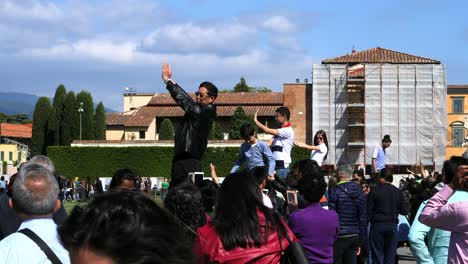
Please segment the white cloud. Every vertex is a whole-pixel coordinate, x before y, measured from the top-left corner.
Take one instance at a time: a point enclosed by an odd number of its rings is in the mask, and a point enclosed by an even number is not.
[[[16,1],[4,0],[0,5],[0,15],[4,18],[11,18],[29,20],[34,20],[55,21],[62,18],[62,13],[60,9],[55,5],[53,3],[36,0],[20,1]]]
[[[244,53],[250,48],[255,46],[256,38],[256,29],[243,25],[237,22],[230,24],[220,24],[211,26],[199,25],[192,23],[168,25],[164,26],[149,34],[142,41],[140,48],[143,51],[158,53],[173,53],[178,54],[201,53],[210,53],[228,56],[237,55]]]
[[[275,16],[270,17],[264,21],[262,25],[265,29],[270,30],[275,32],[286,33],[291,32],[295,30],[295,26],[288,18],[284,16],[277,15]]]

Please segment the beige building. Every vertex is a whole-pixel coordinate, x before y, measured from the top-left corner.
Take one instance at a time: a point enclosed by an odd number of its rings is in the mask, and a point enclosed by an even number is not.
[[[468,85],[448,85],[447,92],[447,121],[448,125],[447,130],[447,140],[446,159],[448,159],[452,156],[460,156],[467,150],[468,144],[468,136],[467,132],[468,126]]]

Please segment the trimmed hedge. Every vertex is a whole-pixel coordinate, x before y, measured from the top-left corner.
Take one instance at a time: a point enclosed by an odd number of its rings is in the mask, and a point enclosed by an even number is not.
[[[54,163],[56,168],[57,172],[67,178],[72,178],[77,177],[84,178],[89,176],[93,181],[95,177],[112,177],[113,173],[119,169],[128,168],[132,170],[138,175],[145,177],[149,176],[154,177],[170,177],[173,152],[173,147],[80,147],[58,146],[49,146],[47,153]],[[210,170],[209,165],[211,161],[215,165],[217,173],[220,177],[228,175],[229,172],[238,156],[239,147],[209,147],[204,156],[202,162],[203,170],[206,176],[210,176]],[[294,147],[292,151],[293,164],[297,160],[310,158],[310,151]]]

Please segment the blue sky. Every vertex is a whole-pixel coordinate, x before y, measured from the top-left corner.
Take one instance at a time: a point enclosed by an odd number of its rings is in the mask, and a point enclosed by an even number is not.
[[[135,0],[83,1],[73,0],[50,1],[33,0],[0,0],[0,78],[3,92],[11,91],[53,96],[57,86],[62,83],[70,90],[91,92],[96,102],[103,100],[106,107],[121,111],[123,89],[127,86],[136,88],[138,92],[166,92],[160,77],[161,63],[166,61],[172,64],[174,79],[188,91],[195,91],[200,81],[209,80],[222,89],[231,89],[243,75],[250,86],[265,86],[281,92],[283,83],[294,82],[296,78],[310,79],[312,65],[326,59],[350,53],[353,46],[359,51],[378,46],[442,61],[447,67],[448,84],[468,84],[468,1],[436,1],[432,0],[396,1],[329,1],[309,0],[287,1],[245,1],[179,0],[165,1]]]

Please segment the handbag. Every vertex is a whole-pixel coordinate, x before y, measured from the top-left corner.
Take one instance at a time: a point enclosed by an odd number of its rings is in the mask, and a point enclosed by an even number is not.
[[[285,227],[283,225],[277,214],[275,214],[277,220],[279,224],[281,229],[283,230],[285,234],[285,238],[286,238],[289,244],[287,248],[283,249],[281,241],[280,233],[278,231],[278,235],[281,252],[281,256],[280,263],[283,264],[308,264],[311,262],[310,261],[305,254],[304,249],[300,243],[298,242],[292,242]]]

